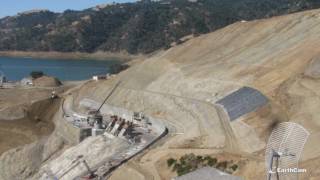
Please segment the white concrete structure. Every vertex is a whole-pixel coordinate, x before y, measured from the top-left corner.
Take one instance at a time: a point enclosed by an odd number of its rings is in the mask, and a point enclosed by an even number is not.
[[[112,134],[114,134],[119,127],[119,124],[116,123],[111,131]]]
[[[124,128],[122,128],[118,136],[118,137],[123,138],[124,138],[124,134],[126,131],[126,129]]]
[[[1,85],[6,82],[6,77],[3,75],[1,75],[0,78],[0,85]]]
[[[31,77],[26,77],[24,78],[20,81],[21,85],[33,85],[33,81]]]
[[[104,129],[100,129],[92,128],[92,136],[96,136],[104,134],[105,130]]]
[[[96,81],[108,79],[109,75],[110,74],[105,74],[107,75],[95,75],[91,78]]]
[[[111,129],[112,120],[106,125],[106,129],[101,129],[91,125],[87,126],[90,131],[91,127],[91,137],[87,136],[78,146],[83,146],[85,143],[94,139],[105,139],[106,142],[101,144],[107,144],[108,148],[106,149],[114,149],[111,154],[107,152],[104,155],[109,157],[96,159],[94,165],[89,164],[96,175],[101,178],[105,178],[113,169],[119,166],[124,162],[143,150],[163,136],[168,132],[166,127],[161,120],[147,116],[148,120],[147,129],[139,120],[139,124],[135,124],[133,132],[129,131],[128,124],[118,132],[118,128],[125,122],[132,122],[133,112],[129,110],[104,104],[100,110],[102,116],[106,115],[111,116],[109,115],[117,116],[117,120]],[[86,169],[78,169],[81,167],[76,165],[69,170],[66,170],[61,174],[59,170],[62,167],[59,167],[53,171],[52,171],[55,177],[64,177],[61,179],[76,179],[81,177],[87,172]],[[89,99],[84,99],[80,101],[80,106],[83,106],[87,108],[95,109],[101,104]],[[85,148],[96,150],[105,153],[99,149],[100,144],[92,143],[93,142],[86,144]],[[69,122],[74,123],[74,117],[80,117],[83,115],[73,115],[68,117],[63,117]],[[66,103],[64,112],[71,112],[71,114],[79,114],[72,110],[72,108]],[[81,149],[79,152],[86,154],[88,154]],[[121,141],[119,146],[115,141]],[[83,130],[82,126],[75,126]],[[123,136],[127,132],[129,136]],[[68,98],[65,102],[70,102]],[[114,147],[122,146],[119,148],[112,148]],[[110,141],[114,141],[111,143],[107,143]],[[71,159],[65,158],[69,160],[68,164]],[[74,149],[78,151],[78,148]],[[91,158],[85,158],[88,160]],[[58,166],[59,162],[56,162]]]

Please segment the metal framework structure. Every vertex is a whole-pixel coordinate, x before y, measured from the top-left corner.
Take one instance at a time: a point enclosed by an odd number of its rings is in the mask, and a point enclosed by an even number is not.
[[[293,168],[298,168],[298,163],[305,144],[310,133],[306,129],[300,125],[292,122],[283,122],[275,127],[270,136],[267,144],[265,160],[266,160],[267,180],[298,180],[298,172],[292,172]]]
[[[111,90],[102,103],[99,107],[96,112],[96,114],[98,114],[103,105],[104,105],[114,92],[119,85],[120,85],[121,81],[118,81],[116,84]]]

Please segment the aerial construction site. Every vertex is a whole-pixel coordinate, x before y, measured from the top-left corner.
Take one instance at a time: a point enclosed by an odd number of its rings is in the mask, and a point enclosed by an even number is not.
[[[110,78],[99,80],[90,80],[73,84],[67,87],[64,85],[57,89],[57,98],[50,98],[51,90],[43,88],[34,88],[24,91],[16,87],[10,92],[18,94],[25,92],[44,98],[37,100],[21,96],[20,103],[14,103],[16,96],[7,97],[0,91],[1,100],[7,98],[12,103],[4,105],[1,110],[1,128],[13,137],[11,144],[0,141],[1,146],[0,167],[0,179],[53,179],[66,180],[88,178],[86,179],[135,180],[181,180],[199,177],[209,171],[215,179],[233,179],[254,180],[267,178],[265,154],[270,135],[282,123],[295,123],[304,128],[307,139],[299,161],[299,168],[306,169],[306,173],[299,173],[299,179],[308,180],[319,180],[320,150],[319,146],[320,130],[319,114],[320,102],[320,9],[303,12],[266,19],[235,23],[214,32],[196,37],[169,49],[158,52],[145,59],[137,59],[131,67]],[[177,170],[191,157],[198,158],[197,162],[214,162],[215,171],[201,166],[191,174]],[[13,125],[25,122],[26,126],[18,126],[14,130]],[[24,143],[19,141],[19,137],[29,137]],[[271,158],[278,157],[276,153]]]

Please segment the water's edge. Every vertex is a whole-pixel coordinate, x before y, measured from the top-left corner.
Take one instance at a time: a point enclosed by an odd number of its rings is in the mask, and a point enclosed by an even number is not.
[[[116,59],[109,59],[105,61],[101,61],[94,59],[81,59],[77,60],[69,59],[63,59],[65,60],[50,58],[41,58],[19,57],[0,57],[0,66],[1,74],[6,75],[7,80],[14,81],[18,81],[25,77],[29,76],[32,71],[41,71],[50,76],[54,76],[63,81],[74,81],[90,79],[94,75],[100,75],[109,73],[114,70],[115,65],[119,65],[124,64],[124,61],[120,61]]]
[[[22,57],[35,58],[46,59],[75,60],[90,60],[92,59],[97,60],[108,61],[111,59],[116,60],[122,62],[127,62],[133,59],[139,58],[143,58],[145,55],[142,54],[134,55],[126,53],[118,52],[120,53],[106,52],[85,53],[81,52],[42,52],[22,51],[0,51],[0,57]]]

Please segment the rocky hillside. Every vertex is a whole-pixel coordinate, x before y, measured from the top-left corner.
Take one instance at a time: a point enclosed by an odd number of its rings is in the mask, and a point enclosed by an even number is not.
[[[163,0],[159,1],[143,0],[135,3],[115,4],[99,6],[81,11],[76,11],[68,10],[62,13],[55,13],[45,10],[29,11],[10,17],[6,17],[0,20],[0,50],[5,51],[9,50],[30,51],[50,51],[71,52],[78,51],[82,52],[109,51],[114,52],[125,51],[132,54],[139,53],[148,53],[163,48],[169,48],[173,42],[180,43],[182,42],[181,38],[189,34],[197,35],[210,32],[218,29],[237,21],[264,18],[320,7],[320,2],[316,0],[226,0]]]

